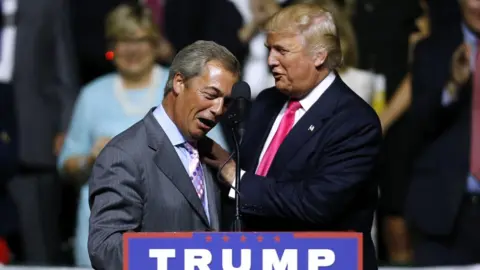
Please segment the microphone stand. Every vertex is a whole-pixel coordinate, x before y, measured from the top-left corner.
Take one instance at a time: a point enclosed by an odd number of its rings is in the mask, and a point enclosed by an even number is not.
[[[235,218],[232,225],[232,230],[235,232],[239,232],[243,231],[243,225],[240,210],[240,181],[241,174],[240,159],[240,142],[236,133],[237,128],[239,121],[234,120],[235,116],[229,117],[232,122],[232,127],[231,127],[233,142],[234,140],[235,150],[236,167],[235,176]]]

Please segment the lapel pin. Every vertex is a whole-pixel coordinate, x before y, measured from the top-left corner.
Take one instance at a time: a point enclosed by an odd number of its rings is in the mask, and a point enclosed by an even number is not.
[[[309,125],[311,126],[307,129],[312,132],[315,128],[313,125]]]

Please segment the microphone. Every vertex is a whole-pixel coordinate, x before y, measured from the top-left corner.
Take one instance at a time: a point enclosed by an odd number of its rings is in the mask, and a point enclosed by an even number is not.
[[[230,124],[233,127],[237,130],[240,140],[242,139],[245,132],[245,129],[243,121],[245,120],[248,107],[249,103],[250,105],[251,93],[250,86],[243,81],[236,82],[232,88],[232,92],[231,97],[232,103],[229,107],[229,109],[227,112],[227,117]]]
[[[240,211],[240,176],[241,172],[240,165],[240,142],[243,137],[245,130],[243,123],[246,117],[246,112],[251,96],[251,91],[249,85],[243,81],[238,81],[232,88],[232,92],[231,96],[232,102],[227,113],[227,117],[231,128],[233,141],[234,141],[235,147],[236,170],[235,175],[235,218],[231,229],[236,232],[241,232],[243,228]],[[238,136],[236,135],[238,130]]]

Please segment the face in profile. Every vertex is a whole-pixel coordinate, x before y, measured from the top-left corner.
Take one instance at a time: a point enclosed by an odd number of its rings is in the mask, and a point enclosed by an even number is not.
[[[120,73],[129,76],[136,76],[144,74],[146,72],[150,71],[155,62],[156,53],[155,42],[148,36],[147,32],[141,29],[137,29],[137,31],[131,36],[127,38],[123,38],[116,41],[114,50],[115,58],[115,64]]]
[[[225,112],[228,105],[232,87],[238,79],[237,75],[225,69],[220,62],[214,61],[207,63],[202,74],[189,80],[185,81],[181,74],[175,75],[173,85],[173,94],[176,95],[174,109],[174,121],[179,128],[184,137],[188,140],[198,140],[205,136],[218,122],[223,113]]]
[[[462,11],[465,23],[476,33],[480,33],[480,1],[478,0],[460,0],[460,4]]]
[[[321,65],[323,61],[319,62],[309,51],[305,44],[303,37],[298,34],[293,34],[270,32],[267,36],[266,46],[269,50],[268,60],[268,64],[275,80],[275,84],[277,89],[288,96],[300,98],[309,92],[316,84],[316,78],[317,66]]]

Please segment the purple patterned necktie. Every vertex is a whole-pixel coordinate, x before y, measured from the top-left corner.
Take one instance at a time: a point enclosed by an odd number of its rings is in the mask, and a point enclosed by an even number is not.
[[[204,187],[205,189],[204,180],[204,176],[201,164],[199,157],[198,150],[193,146],[189,143],[187,141],[184,145],[190,156],[190,160],[188,173],[198,195],[203,205],[205,201],[204,198]]]

